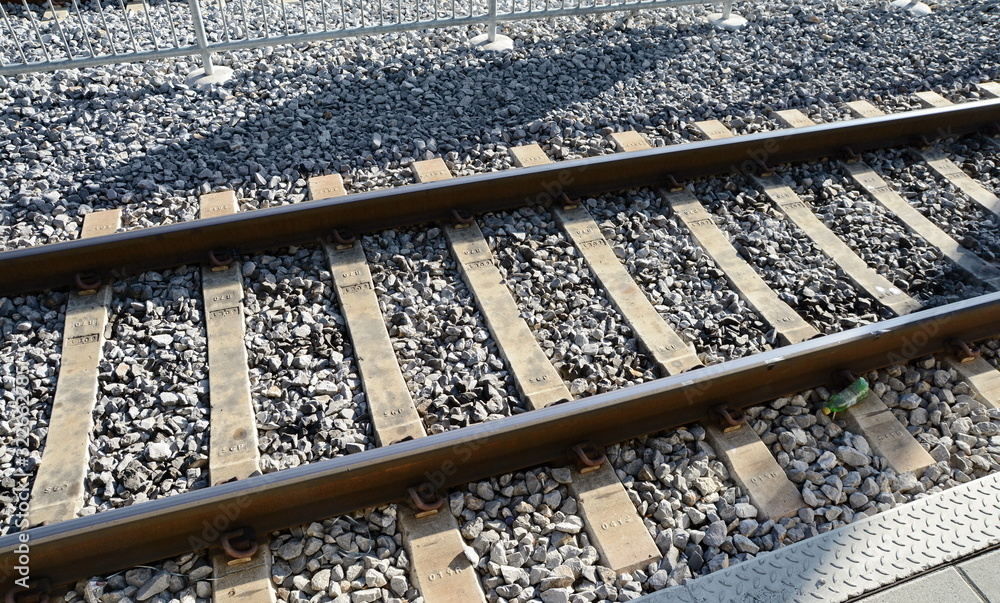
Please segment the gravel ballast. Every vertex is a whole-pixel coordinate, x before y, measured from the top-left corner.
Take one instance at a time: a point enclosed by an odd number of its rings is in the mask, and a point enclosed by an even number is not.
[[[620,14],[502,24],[516,45],[509,53],[479,53],[468,48],[469,27],[236,52],[215,57],[236,70],[233,80],[204,93],[184,84],[195,63],[187,58],[0,79],[0,250],[75,239],[87,211],[121,207],[126,230],[194,219],[199,194],[231,187],[247,210],[305,201],[307,177],[337,171],[351,193],[408,184],[412,161],[443,155],[455,175],[509,169],[509,146],[538,142],[554,161],[609,153],[608,131],[639,130],[656,146],[684,143],[692,121],[720,118],[738,134],[771,129],[771,110],[798,107],[823,122],[848,118],[842,102],[865,98],[888,112],[916,108],[910,93],[931,88],[956,101],[976,99],[975,83],[1000,79],[997,5],[939,5],[922,20],[880,3],[843,2],[812,6],[770,0],[738,7],[751,24],[736,33],[712,29],[701,6],[638,13],[616,26]],[[609,455],[665,556],[656,566],[612,578],[600,566],[557,469],[538,469],[468,485],[449,500],[479,561],[476,569],[493,600],[627,600],[1000,468],[1000,417],[976,404],[946,370],[930,360],[871,374],[876,391],[938,462],[922,478],[895,475],[840,423],[816,414],[820,389],[751,410],[753,425],[809,500],[798,517],[761,523],[695,426],[611,447]],[[116,284],[112,340],[102,370],[86,514],[207,485],[208,407],[205,336],[196,266],[131,278]],[[353,356],[321,251],[314,246],[244,258],[248,341],[265,472],[360,451],[375,445]],[[439,232],[400,231],[363,236],[379,296],[411,391],[431,433],[521,412],[524,408]],[[479,217],[500,265],[541,344],[564,369],[575,396],[607,391],[656,377],[630,333],[545,210],[531,209]],[[690,242],[683,226],[654,204],[621,218],[615,197],[585,201],[663,315],[693,342],[707,364],[766,349],[774,340]],[[288,603],[416,600],[392,507],[283,532],[273,542],[279,599]],[[689,184],[783,298],[821,331],[833,332],[879,319],[879,310],[780,217],[749,179],[709,179]],[[12,529],[13,487],[29,486],[43,447],[58,367],[65,292],[0,299],[2,401],[0,428],[0,534]],[[900,234],[882,214],[854,197],[844,178],[807,168],[781,171],[828,222],[850,208],[871,231],[849,239],[872,265],[876,255],[860,248],[895,249]],[[204,559],[189,556],[152,570],[137,569],[107,580],[102,603],[136,599],[141,588],[155,603],[204,603],[210,596]],[[887,275],[930,304],[975,294],[918,242],[886,261]],[[964,210],[970,204],[928,172],[891,160],[874,167],[917,202]],[[1000,191],[996,146],[977,137],[940,146],[989,190]],[[943,210],[944,224],[989,259],[1000,251],[981,213],[961,222]],[[18,444],[7,416],[23,396],[16,387],[26,373],[30,437]],[[13,477],[18,458],[27,458],[28,477]],[[13,8],[16,35],[32,35]],[[620,198],[634,206],[649,200],[642,192]],[[66,601],[92,600],[81,586]],[[606,370],[604,360],[623,356],[621,366]],[[996,363],[995,344],[983,354]]]
[[[0,402],[0,488],[0,534],[22,530],[25,509],[18,509],[17,491],[32,488],[46,438],[60,360],[67,296],[65,292],[48,292],[44,294],[0,299],[0,328],[3,334],[2,353],[5,360],[0,366],[0,378],[3,390]]]
[[[459,521],[461,533],[471,551],[466,553],[473,562],[489,601],[568,601],[571,594],[578,593],[590,600],[618,600],[619,582],[615,571],[598,565],[598,552],[589,542],[577,504],[566,486],[572,479],[570,470],[565,468],[542,468],[472,483],[450,495],[450,510]],[[634,585],[630,592],[638,594],[638,585]]]
[[[617,28],[618,14],[503,24],[516,47],[508,53],[479,53],[467,47],[472,31],[462,28],[233,52],[215,57],[217,63],[236,67],[233,79],[205,94],[188,88],[183,82],[196,63],[183,59],[0,78],[0,135],[7,158],[0,181],[0,197],[9,200],[0,217],[0,236],[6,249],[72,238],[85,208],[122,207],[130,229],[193,218],[198,192],[230,187],[255,207],[301,201],[306,195],[304,175],[341,171],[355,191],[407,183],[409,162],[442,154],[460,174],[509,168],[508,145],[538,142],[556,159],[584,156],[608,149],[600,129],[639,129],[658,145],[684,141],[688,122],[721,117],[738,132],[764,129],[771,109],[800,108],[825,121],[846,117],[840,103],[861,97],[891,111],[914,107],[909,93],[930,88],[954,98],[974,98],[976,82],[1000,79],[994,35],[1000,14],[994,7],[940,5],[929,18],[917,18],[883,4],[843,3],[805,7],[780,0],[738,7],[751,23],[737,32],[716,31],[706,20],[707,6],[641,12]],[[19,35],[33,37],[28,24],[14,17]]]
[[[996,261],[1000,255],[1000,238],[996,233],[1000,218],[973,201],[946,180],[935,173],[924,163],[915,163],[905,154],[901,155],[894,151],[875,154],[866,154],[873,168],[882,173],[886,180],[895,184],[899,194],[933,223],[961,245],[987,261]]]
[[[942,151],[966,173],[987,190],[995,195],[1000,195],[1000,159],[996,156],[1000,148],[1000,138],[985,136],[975,136],[947,142],[940,147]]]
[[[336,299],[324,251],[317,246],[281,250],[277,255],[248,256],[241,264],[245,287],[246,333],[251,389],[257,420],[262,473],[266,473],[364,450],[375,446],[370,417],[347,330]]]
[[[145,273],[142,277],[116,282],[110,312],[110,326],[98,379],[99,387],[90,452],[90,469],[85,486],[84,515],[207,486],[209,430],[208,363],[200,279],[196,268],[185,266],[172,271]]]
[[[612,304],[580,254],[558,226],[550,211],[539,208],[526,208],[515,212],[486,214],[480,220],[480,226],[495,255],[502,276],[513,293],[524,318],[542,349],[563,377],[572,396],[576,397],[609,391],[655,378],[655,372],[635,338],[634,333]]]
[[[680,334],[693,343],[705,365],[737,358],[769,349],[776,344],[776,332],[763,321],[729,285],[723,273],[708,254],[694,242],[680,218],[669,208],[669,204],[652,191],[640,189],[621,195],[607,195],[587,200],[586,204],[630,274],[640,285],[661,316]]]
[[[212,593],[213,568],[208,558],[197,553],[190,553],[174,559],[122,571],[106,576],[98,576],[79,581],[64,596],[65,603],[104,603],[136,601],[150,603],[209,603],[213,600]]]
[[[704,428],[695,425],[609,447],[609,456],[665,558],[648,573],[633,572],[647,592],[726,567],[762,552],[773,550],[913,500],[1000,470],[1000,410],[988,409],[969,395],[969,387],[934,358],[925,358],[907,365],[895,365],[866,375],[872,387],[900,421],[937,462],[918,477],[911,473],[897,474],[871,448],[866,439],[847,430],[842,417],[822,415],[821,404],[832,392],[821,387],[747,410],[749,422],[802,493],[805,504],[794,517],[773,521],[757,517],[757,511],[704,439]]]
[[[803,164],[789,167],[785,179],[805,202],[810,204],[817,217],[854,251],[871,268],[886,278],[895,286],[930,307],[960,300],[989,292],[981,283],[972,282],[936,248],[928,244],[923,238],[908,232],[895,216],[857,187],[843,169],[834,163],[826,162],[819,164]]]
[[[413,400],[429,435],[522,412],[527,408],[517,395],[503,359],[470,292],[459,273],[443,232],[438,227],[424,231],[388,231],[362,238],[379,302],[397,358]]]
[[[378,601],[387,603],[418,602],[423,600],[409,582],[409,560],[402,544],[402,535],[397,526],[395,506],[389,505],[346,516],[329,519],[275,534],[270,543],[273,555],[272,576],[278,600],[288,603],[302,603],[321,600],[339,603],[368,603]]]
[[[691,183],[691,189],[709,212],[715,215],[716,225],[727,233],[738,254],[750,263],[779,298],[822,333],[827,334],[873,322],[891,316],[887,310],[879,306],[864,290],[856,289],[845,273],[827,256],[772,203],[750,178],[737,176],[731,179],[710,178]]]

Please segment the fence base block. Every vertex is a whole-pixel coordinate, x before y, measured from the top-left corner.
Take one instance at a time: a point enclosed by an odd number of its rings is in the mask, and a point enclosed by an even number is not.
[[[917,16],[925,16],[931,14],[932,12],[931,8],[923,2],[915,0],[897,0],[891,3],[893,7],[899,9],[904,9],[912,15]]]
[[[505,51],[513,48],[513,40],[509,37],[498,33],[492,43],[489,39],[488,34],[481,34],[470,39],[470,45],[479,50]]]
[[[222,83],[230,79],[233,74],[233,69],[215,64],[212,75],[206,75],[203,68],[197,69],[188,74],[186,82],[189,87],[196,88],[206,88],[216,84]]]
[[[731,31],[737,30],[747,25],[747,20],[737,13],[731,12],[728,18],[724,18],[724,13],[713,13],[708,16],[709,22],[711,23],[716,27]]]

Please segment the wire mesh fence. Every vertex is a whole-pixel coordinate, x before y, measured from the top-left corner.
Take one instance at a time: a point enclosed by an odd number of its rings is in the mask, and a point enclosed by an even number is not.
[[[639,10],[700,3],[705,0],[89,0],[67,0],[61,5],[48,0],[42,5],[0,0],[0,75],[45,71],[200,54],[206,74],[212,71],[211,53],[275,45],[445,27],[482,24],[495,36],[497,22],[505,21]]]

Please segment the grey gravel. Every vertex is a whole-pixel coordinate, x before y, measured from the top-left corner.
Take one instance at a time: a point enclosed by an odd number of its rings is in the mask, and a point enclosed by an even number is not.
[[[832,161],[819,164],[802,164],[788,167],[785,171],[794,190],[809,204],[824,223],[874,270],[889,280],[894,286],[916,298],[929,307],[960,300],[988,292],[981,283],[972,282],[937,250],[925,242],[922,238],[907,231],[893,215],[859,189],[841,167]]]
[[[315,599],[345,603],[376,601],[399,603],[404,600],[419,603],[423,599],[409,583],[409,563],[396,522],[396,508],[391,505],[309,524],[273,534],[270,546],[275,559],[271,570],[278,600],[288,603],[296,603]]]
[[[950,159],[988,191],[1000,196],[1000,161],[996,160],[1000,141],[995,137],[983,135],[966,137],[939,141],[939,150],[943,151]]]
[[[898,193],[925,216],[959,243],[987,261],[996,261],[1000,256],[1000,237],[996,234],[1000,219],[974,202],[945,179],[940,177],[922,162],[914,162],[908,155],[902,155],[897,150],[876,154],[865,154],[871,166],[896,188]],[[964,163],[959,156],[959,164]],[[951,145],[953,149],[958,145]]]
[[[210,603],[212,599],[211,580],[213,571],[210,561],[203,555],[190,553],[180,557],[150,566],[142,566],[107,576],[96,576],[78,582],[65,594],[64,603],[126,603],[133,601],[156,603]]]
[[[24,529],[22,517],[16,516],[17,490],[31,488],[41,459],[57,378],[65,317],[64,312],[67,295],[62,292],[47,292],[43,294],[11,298],[0,298],[0,330],[3,336],[0,352],[7,361],[0,363],[0,378],[3,394],[0,398],[0,435],[3,439],[0,456],[0,535]]]
[[[763,549],[772,550],[791,527],[798,525],[799,519],[786,519],[777,524],[771,521],[761,524],[756,520],[757,510],[730,480],[727,470],[704,440],[704,428],[695,425],[609,447],[609,456],[639,513],[653,536],[664,558],[655,566],[632,572],[632,577],[642,585],[643,592],[681,583],[697,575],[729,566]]]
[[[930,87],[952,98],[974,95],[974,82],[999,78],[993,34],[998,13],[970,5],[942,5],[927,19],[913,18],[884,4],[845,3],[810,6],[776,1],[740,8],[751,24],[735,33],[715,31],[706,21],[707,5],[644,12],[618,22],[619,14],[503,24],[502,30],[516,41],[512,53],[480,54],[468,48],[469,27],[234,52],[216,57],[217,63],[236,67],[235,78],[207,94],[190,90],[183,81],[196,64],[189,58],[6,78],[0,81],[1,131],[7,157],[0,193],[10,204],[0,224],[0,236],[8,248],[72,238],[85,208],[124,207],[129,228],[193,218],[199,191],[231,187],[255,207],[301,201],[306,196],[302,173],[342,172],[357,191],[407,182],[407,163],[436,154],[445,156],[462,174],[508,168],[508,145],[539,141],[554,158],[574,158],[608,150],[601,128],[639,128],[657,144],[680,142],[690,121],[721,117],[739,133],[765,130],[770,109],[803,108],[827,121],[846,116],[840,102],[866,98],[891,111],[915,107],[908,93]],[[16,29],[25,39],[33,36],[18,6],[11,7]],[[165,3],[151,2],[159,24]]]
[[[528,324],[542,349],[562,375],[572,396],[576,397],[609,391],[653,379],[654,374],[631,329],[614,307],[582,258],[560,229],[550,211],[540,208],[526,208],[512,212],[486,214],[480,218],[480,226],[496,257],[501,273],[517,300],[522,316]]]
[[[394,348],[412,397],[430,434],[523,412],[526,408],[517,395],[503,360],[469,291],[458,272],[443,233],[437,227],[424,231],[388,231],[362,238],[382,312],[385,317]]]
[[[806,235],[783,216],[749,178],[737,176],[733,178],[712,178],[691,183],[691,187],[704,206],[715,216],[716,223],[730,238],[739,255],[751,263],[780,299],[821,332],[830,333],[877,321],[880,317],[889,317],[888,311],[880,307],[863,291],[857,290],[842,270],[818,249]]]
[[[639,587],[631,575],[625,574],[620,577],[608,568],[598,565],[598,554],[585,533],[576,500],[570,495],[566,486],[553,476],[560,469],[540,468],[521,473],[503,475],[488,481],[472,483],[450,495],[450,509],[460,523],[460,531],[478,559],[475,567],[490,602],[502,598],[509,601],[567,601],[581,597],[591,600],[630,600],[622,592],[639,593]]]
[[[165,571],[161,570],[143,583],[136,592],[135,597],[137,601],[145,601],[156,595],[161,593],[166,590],[169,585],[171,576]]]
[[[730,287],[725,277],[708,254],[695,244],[683,223],[654,192],[640,188],[623,195],[610,194],[586,201],[586,205],[628,270],[660,313],[682,336],[693,342],[704,364],[711,364],[770,349],[775,344],[776,334]]]
[[[873,390],[880,395],[901,422],[938,461],[921,475],[895,473],[864,438],[846,430],[842,417],[824,415],[819,411],[823,401],[834,392],[822,387],[748,409],[749,422],[802,493],[805,505],[796,516],[777,521],[759,520],[746,494],[730,480],[727,470],[704,439],[704,429],[691,426],[609,447],[608,456],[664,556],[657,570],[633,574],[648,592],[735,564],[762,551],[770,551],[826,531],[1000,469],[1000,411],[988,409],[969,396],[969,387],[933,358],[924,358],[905,366],[896,365],[866,374]],[[925,410],[925,423],[912,423],[913,412]],[[913,411],[899,406],[902,399],[917,402]],[[996,353],[996,343],[988,340],[982,347]]]
[[[241,265],[245,283],[246,333],[250,378],[258,428],[262,471],[266,473],[365,450],[375,445],[371,422],[349,337],[333,289],[333,285],[323,249],[311,246],[281,250],[281,254],[250,256]]]
[[[985,432],[990,433],[1000,416],[1000,411],[989,410],[968,396],[968,387],[931,357],[906,366],[895,365],[866,375],[872,389],[893,411],[895,415],[939,463],[926,471],[919,479],[912,474],[896,475],[880,456],[873,453],[867,441],[846,431],[842,420],[817,413],[802,413],[811,407],[805,396],[781,400],[780,409],[756,408],[750,414],[758,419],[753,426],[772,450],[792,481],[803,485],[802,492],[807,504],[818,514],[831,519],[828,530],[850,521],[856,512],[876,513],[929,492],[934,492],[984,475],[1000,467],[1000,457],[991,456],[988,450],[992,445],[989,436],[972,437],[969,433],[961,433],[968,438],[964,451],[952,438],[942,441],[941,433],[951,433],[950,428],[979,435],[975,422],[984,423]],[[788,431],[803,431],[807,443],[800,448],[788,449],[781,442]],[[821,388],[813,392],[813,408],[832,392]],[[977,456],[978,467],[967,459]],[[777,422],[780,427],[766,427],[764,420],[773,425]],[[962,414],[974,417],[961,422]]]
[[[206,335],[204,326],[200,280],[196,269],[184,266],[172,271],[146,273],[140,277],[115,283],[110,315],[110,333],[99,370],[99,389],[91,447],[90,470],[85,485],[84,515],[207,486],[209,412]]]

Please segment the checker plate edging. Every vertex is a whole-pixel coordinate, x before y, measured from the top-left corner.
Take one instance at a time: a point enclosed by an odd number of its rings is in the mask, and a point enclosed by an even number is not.
[[[876,588],[894,583],[917,573],[1000,543],[1000,474],[985,477],[860,520],[832,531],[757,557],[687,583],[645,596],[637,600],[646,603],[726,603],[841,602]]]

